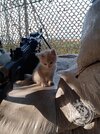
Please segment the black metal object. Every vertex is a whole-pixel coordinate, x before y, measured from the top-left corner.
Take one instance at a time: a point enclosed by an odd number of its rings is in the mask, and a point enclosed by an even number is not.
[[[93,3],[97,0],[92,0],[92,4]]]
[[[0,48],[2,48],[2,43],[0,39]]]

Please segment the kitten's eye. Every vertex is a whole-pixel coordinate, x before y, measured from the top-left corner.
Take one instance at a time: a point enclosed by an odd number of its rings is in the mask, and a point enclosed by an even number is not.
[[[47,65],[45,62],[44,65]]]
[[[51,65],[53,62],[50,62]]]

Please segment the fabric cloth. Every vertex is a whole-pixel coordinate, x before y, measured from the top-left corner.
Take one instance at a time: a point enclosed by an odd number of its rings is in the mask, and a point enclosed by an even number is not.
[[[81,39],[81,41],[80,46],[81,44],[80,51],[78,57],[77,64],[78,62],[78,70],[79,72],[91,64],[96,63],[94,62],[100,61],[100,0],[96,0],[88,11],[85,18],[83,26],[82,34]]]
[[[66,126],[68,124],[69,128],[68,126],[68,129],[70,129],[74,127],[74,124],[70,123],[61,113],[58,106],[56,105],[57,101],[56,102],[55,97],[59,81],[60,77],[57,71],[55,74],[54,81],[55,85],[51,87],[48,87],[42,88],[39,86],[32,85],[19,87],[15,83],[14,88],[10,93],[9,91],[9,93],[6,99],[7,100],[3,100],[0,106],[0,133],[4,134],[8,134],[8,127],[9,129],[9,134],[55,134],[64,130],[67,128]],[[68,60],[68,58],[59,58],[57,62],[58,68],[57,66],[57,70],[61,70],[60,65],[64,65],[65,61],[65,60],[72,64],[73,63],[74,63],[76,59],[74,60],[73,58]],[[58,120],[58,114],[60,120]],[[65,63],[65,67],[66,69],[66,65]]]

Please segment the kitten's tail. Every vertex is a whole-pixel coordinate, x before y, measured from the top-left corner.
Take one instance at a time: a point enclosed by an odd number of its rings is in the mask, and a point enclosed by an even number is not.
[[[34,83],[32,79],[32,75],[30,74],[25,74],[24,78],[25,76],[25,79],[21,81],[17,81],[15,84],[15,87],[18,87],[22,89],[22,88],[25,89],[23,88],[28,88],[40,86],[40,84]]]
[[[18,87],[21,89],[29,88],[36,87],[40,87],[42,85],[34,83],[29,84],[28,82],[28,85],[26,81],[25,81],[17,84],[15,84],[15,88],[19,88]]]

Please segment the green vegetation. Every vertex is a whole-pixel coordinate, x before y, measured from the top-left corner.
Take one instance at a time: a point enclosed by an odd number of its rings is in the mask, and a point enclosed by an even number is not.
[[[59,54],[77,54],[79,51],[80,44],[79,40],[75,41],[77,40],[70,41],[72,40],[53,40],[55,39],[51,40],[50,39],[49,43],[51,46],[51,47],[56,49],[58,55]],[[4,47],[8,52],[11,48],[14,49],[19,46],[19,42],[15,43],[17,44],[12,43],[14,44],[8,43],[9,44],[4,44]],[[43,47],[43,49],[46,49],[46,47]]]
[[[79,52],[80,42],[79,40],[75,41],[76,40],[71,41],[70,39],[70,41],[66,40],[54,40],[56,41],[52,40],[50,43],[53,48],[55,48],[58,54],[77,54]]]
[[[3,44],[3,46],[6,50],[8,52],[11,50],[9,49],[14,49],[19,46],[19,45],[18,41],[17,43],[9,43]]]

